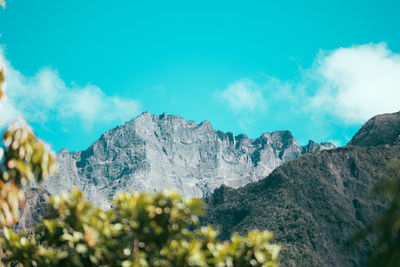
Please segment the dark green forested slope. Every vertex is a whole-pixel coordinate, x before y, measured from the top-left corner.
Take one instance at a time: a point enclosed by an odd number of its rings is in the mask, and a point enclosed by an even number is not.
[[[385,164],[389,160],[400,156],[400,146],[387,147],[383,146],[376,147],[348,147],[309,154],[286,164],[278,168],[264,180],[236,190],[225,187],[220,188],[210,197],[205,199],[207,206],[207,216],[206,221],[216,226],[221,232],[222,238],[228,238],[232,232],[244,233],[251,229],[268,229],[274,232],[278,241],[283,244],[282,261],[283,265],[314,266],[362,266],[366,261],[370,245],[367,241],[351,249],[342,250],[343,241],[365,225],[369,220],[382,212],[384,208],[384,203],[369,196],[369,190],[386,171]]]
[[[367,122],[353,138],[347,147],[307,154],[278,168],[265,179],[235,190],[227,187],[222,187],[216,190],[213,195],[205,199],[207,206],[207,215],[203,221],[215,225],[221,232],[222,238],[228,238],[232,232],[244,233],[251,229],[270,229],[276,234],[277,240],[283,244],[282,260],[283,266],[365,266],[371,245],[370,240],[345,249],[343,245],[344,241],[384,211],[385,205],[381,200],[371,197],[369,191],[378,180],[387,173],[386,164],[389,160],[400,157],[400,147],[398,143],[400,132],[400,112],[397,113],[378,115]]]

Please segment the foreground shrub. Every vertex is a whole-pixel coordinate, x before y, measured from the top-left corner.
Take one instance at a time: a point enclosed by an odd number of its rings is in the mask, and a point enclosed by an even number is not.
[[[43,223],[35,227],[34,232],[29,238],[25,233],[17,234],[9,228],[4,228],[4,233],[0,238],[0,244],[8,255],[3,259],[5,263],[21,263],[25,266],[207,266],[276,266],[280,249],[279,245],[269,243],[274,236],[268,231],[260,232],[256,231],[250,232],[244,236],[234,234],[229,242],[221,242],[217,240],[217,232],[210,226],[205,227],[192,231],[198,224],[198,216],[202,211],[202,200],[183,197],[173,191],[166,191],[159,193],[119,193],[114,199],[112,208],[105,211],[86,201],[82,192],[73,189],[71,195],[56,196],[50,199],[50,215],[42,220]]]
[[[20,209],[24,202],[24,194],[22,187],[27,185],[32,182],[39,183],[54,174],[56,170],[55,158],[54,154],[47,151],[44,144],[39,140],[35,136],[31,130],[24,122],[12,125],[3,133],[3,144],[0,148],[0,225],[10,225],[18,221]],[[5,97],[4,92],[5,86],[4,69],[0,65],[0,100]]]

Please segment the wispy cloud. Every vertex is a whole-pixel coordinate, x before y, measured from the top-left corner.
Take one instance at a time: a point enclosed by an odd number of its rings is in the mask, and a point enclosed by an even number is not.
[[[234,82],[228,85],[226,89],[222,91],[218,91],[216,94],[218,98],[223,100],[229,105],[231,109],[237,112],[242,111],[248,111],[252,112],[257,111],[265,111],[265,107],[266,103],[264,97],[260,88],[255,82],[248,78],[245,78]]]
[[[0,64],[6,65],[7,85],[6,93],[8,98],[0,106],[0,117],[3,123],[15,119],[20,115],[30,122],[40,123],[44,125],[56,121],[66,126],[71,125],[71,121],[80,123],[80,126],[87,129],[98,123],[120,123],[132,118],[139,112],[140,105],[138,101],[117,96],[108,96],[98,87],[94,85],[77,86],[73,85],[67,85],[61,78],[57,71],[49,68],[44,68],[40,70],[32,77],[27,77],[17,70],[5,59],[3,51],[0,48]]]

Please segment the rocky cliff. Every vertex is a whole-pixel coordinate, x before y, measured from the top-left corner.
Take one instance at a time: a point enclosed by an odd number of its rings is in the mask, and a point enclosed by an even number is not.
[[[255,139],[250,139],[245,135],[235,135],[231,132],[225,133],[214,130],[208,121],[197,124],[193,121],[186,121],[181,116],[155,115],[146,112],[123,125],[103,134],[95,143],[86,150],[79,152],[69,152],[64,149],[58,153],[59,171],[57,176],[47,181],[44,186],[50,193],[54,194],[64,190],[68,190],[74,186],[84,191],[90,200],[103,207],[108,205],[108,199],[118,191],[124,190],[157,191],[168,187],[177,189],[184,195],[196,197],[201,197],[209,195],[217,188],[223,184],[234,188],[240,187],[265,177],[275,168],[308,152],[335,148],[331,143],[318,144],[311,141],[305,146],[300,146],[289,131],[278,131],[270,133],[266,133]]]
[[[45,189],[41,188],[29,188],[25,193],[25,202],[20,211],[20,221],[13,225],[13,229],[19,232],[27,229],[40,223],[40,217],[45,216],[48,212],[48,202],[50,195]]]

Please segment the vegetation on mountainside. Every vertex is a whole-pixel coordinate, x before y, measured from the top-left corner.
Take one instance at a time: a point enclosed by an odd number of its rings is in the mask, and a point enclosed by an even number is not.
[[[282,265],[287,266],[295,265],[302,266],[365,266],[373,245],[374,240],[372,236],[349,248],[344,248],[344,242],[358,231],[367,226],[369,221],[380,216],[389,202],[372,196],[369,192],[371,187],[379,182],[379,177],[390,174],[385,165],[389,160],[400,156],[400,146],[356,147],[352,146],[308,154],[279,167],[265,179],[238,189],[224,187],[217,189],[213,195],[205,199],[207,215],[203,219],[205,224],[211,224],[221,231],[221,239],[227,239],[232,232],[244,233],[252,229],[268,229],[274,232],[277,241],[282,244]]]
[[[277,266],[280,246],[270,242],[274,235],[267,231],[253,231],[242,237],[234,234],[229,242],[220,243],[217,238],[218,233],[209,226],[192,231],[198,225],[198,216],[202,211],[202,201],[183,197],[174,192],[148,193],[120,193],[114,198],[113,207],[109,210],[105,211],[86,201],[82,192],[74,189],[70,195],[53,196],[50,200],[49,215],[31,231],[29,236],[25,233],[15,233],[12,229],[4,227],[0,239],[0,243],[3,253],[2,262],[13,266],[17,263],[25,266],[181,266]],[[0,224],[4,226],[13,224],[18,221],[20,209],[24,202],[24,194],[22,188],[29,186],[30,182],[39,183],[53,174],[56,170],[54,154],[47,152],[45,147],[35,136],[27,125],[20,126],[13,124],[3,135],[4,147],[1,151],[0,158]],[[4,70],[0,68],[0,96],[3,96],[4,84]]]
[[[386,177],[382,178],[378,184],[374,186],[372,191],[374,195],[378,196],[385,199],[390,199],[390,202],[385,212],[375,220],[374,220],[362,231],[358,235],[357,239],[362,240],[368,236],[373,235],[376,237],[372,252],[369,258],[368,266],[380,266],[384,267],[399,266],[400,260],[400,160],[393,160],[387,165],[390,172]]]

